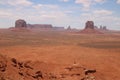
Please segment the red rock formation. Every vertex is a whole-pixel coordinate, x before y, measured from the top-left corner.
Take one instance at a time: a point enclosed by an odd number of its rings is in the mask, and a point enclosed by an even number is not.
[[[86,24],[85,29],[94,29],[94,22],[92,21],[87,21]]]
[[[16,20],[15,23],[15,27],[9,28],[11,31],[20,32],[25,32],[30,30],[27,29],[27,25],[25,20],[19,19],[20,20]]]
[[[71,28],[72,27],[68,26],[67,30],[71,30]]]
[[[36,29],[52,29],[54,27],[50,24],[27,24],[27,28]]]
[[[16,20],[15,24],[15,28],[26,28],[27,27],[26,23],[27,22],[21,19],[17,20]]]
[[[95,30],[94,22],[92,21],[87,21],[85,25],[85,28],[79,32],[81,33],[90,34],[88,33],[92,34],[91,33],[99,34],[103,34],[101,32],[96,29]]]
[[[81,65],[60,65],[49,63],[42,62],[38,61],[32,62],[34,61],[20,61],[14,58],[10,58],[2,55],[0,55],[0,80],[85,80],[89,79],[90,80],[94,80],[91,78],[95,77],[94,78],[96,77],[93,75],[96,71],[97,70],[90,70],[80,66]]]

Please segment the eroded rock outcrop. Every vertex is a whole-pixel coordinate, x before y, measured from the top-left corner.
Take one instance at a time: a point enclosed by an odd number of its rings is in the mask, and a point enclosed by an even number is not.
[[[85,28],[84,29],[80,31],[80,33],[91,34],[102,34],[102,32],[98,31],[100,30],[95,29],[94,22],[92,21],[87,21],[85,24]]]
[[[85,29],[94,29],[94,22],[92,21],[87,21],[85,25]]]
[[[11,31],[20,32],[27,32],[31,30],[27,29],[27,25],[25,20],[19,19],[15,21],[15,27],[9,28]]]
[[[17,20],[16,20],[15,24],[15,28],[26,28],[27,26],[26,21],[21,19]]]
[[[47,63],[38,61],[32,62],[34,61],[20,61],[14,58],[9,58],[2,55],[0,55],[0,80],[95,80],[95,76],[94,75],[96,72],[96,70],[92,69],[87,69],[84,67],[79,66],[81,65],[62,65]]]

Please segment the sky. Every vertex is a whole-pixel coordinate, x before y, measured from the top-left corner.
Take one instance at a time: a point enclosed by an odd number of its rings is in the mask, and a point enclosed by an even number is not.
[[[119,30],[120,30],[120,0],[0,0],[0,28],[5,28],[14,27],[15,23],[16,20],[20,19],[24,19],[27,23],[32,24],[52,24],[53,26],[66,27],[71,26],[72,28],[83,29],[85,26],[85,22],[88,21],[94,21],[94,24],[99,27],[100,25],[107,26],[108,29]]]

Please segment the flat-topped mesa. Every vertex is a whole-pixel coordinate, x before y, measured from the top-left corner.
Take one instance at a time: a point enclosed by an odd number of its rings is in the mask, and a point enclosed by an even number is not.
[[[27,24],[28,29],[29,28],[38,29],[52,29],[54,27],[50,24]]]
[[[19,19],[20,20],[16,20],[15,24],[15,28],[26,28],[27,27],[26,22],[25,20]]]
[[[87,21],[85,27],[85,29],[94,29],[94,22],[92,21]]]

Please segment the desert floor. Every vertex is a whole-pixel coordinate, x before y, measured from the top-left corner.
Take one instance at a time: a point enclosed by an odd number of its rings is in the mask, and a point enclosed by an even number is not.
[[[15,58],[21,61],[29,60],[36,61],[43,61],[43,62],[51,64],[66,65],[78,64],[84,67],[92,69],[96,69],[96,77],[99,78],[95,80],[119,80],[120,78],[120,33],[116,33],[96,34],[79,34],[79,32],[66,32],[46,31],[36,31],[38,32],[31,31],[23,32],[25,31],[18,32],[7,30],[0,30],[0,54],[5,55],[12,58]]]

